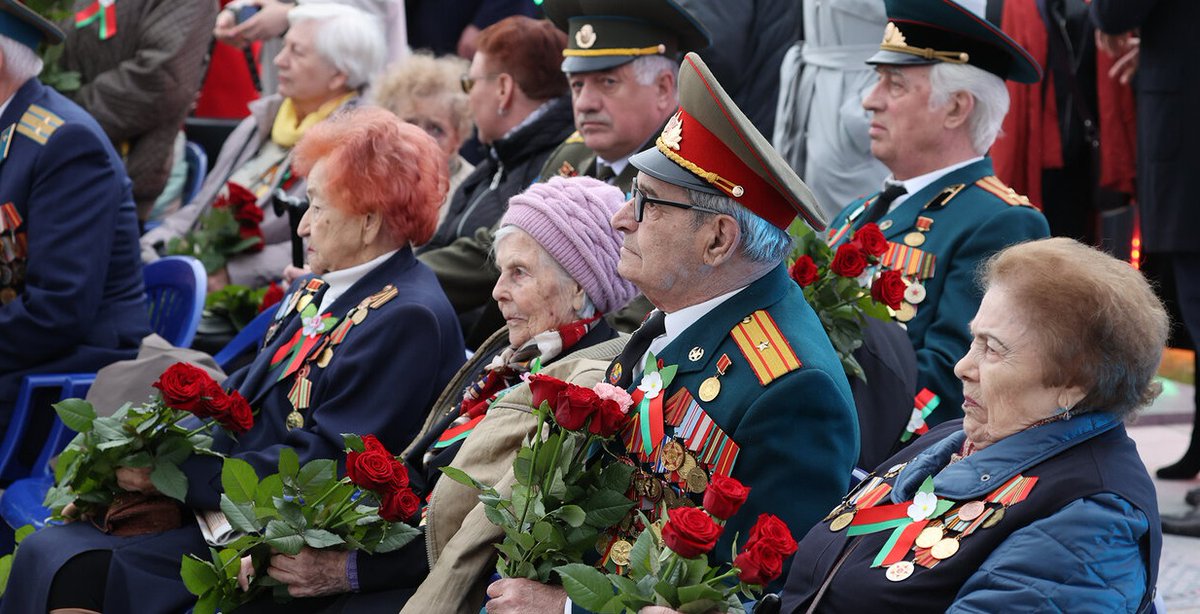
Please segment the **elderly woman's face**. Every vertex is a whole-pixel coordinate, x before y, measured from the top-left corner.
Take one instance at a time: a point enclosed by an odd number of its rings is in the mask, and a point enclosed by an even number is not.
[[[362,263],[363,242],[367,216],[350,213],[332,204],[325,190],[325,171],[324,162],[318,162],[311,170],[307,179],[307,192],[310,204],[297,229],[299,236],[307,238],[307,262],[314,273],[319,275],[351,267]]]
[[[422,98],[408,101],[399,105],[397,114],[401,119],[419,127],[435,140],[447,157],[452,160],[456,156],[465,136],[460,133],[449,105],[441,100],[433,98]]]
[[[501,273],[492,294],[497,302],[509,328],[509,342],[514,347],[519,347],[537,334],[560,327],[576,320],[576,314],[583,305],[583,291],[577,283],[569,280],[549,262],[550,258],[533,238],[523,231],[517,231],[499,241],[496,247],[496,263]]]
[[[1040,340],[1028,321],[1029,317],[1003,285],[994,285],[987,292],[971,325],[973,340],[969,352],[955,365],[955,373],[963,383],[964,401],[964,429],[969,440],[981,449],[1059,412],[1060,407],[1070,407],[1084,396],[1076,390],[1043,385],[1045,368]]]
[[[284,38],[284,46],[274,60],[278,70],[278,90],[280,94],[302,103],[317,104],[322,103],[346,92],[346,78],[332,64],[318,54],[315,47],[315,37],[320,24],[317,20],[305,20],[291,27]]]

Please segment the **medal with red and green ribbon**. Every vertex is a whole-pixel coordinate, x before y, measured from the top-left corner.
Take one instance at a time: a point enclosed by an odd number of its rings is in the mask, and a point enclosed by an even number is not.
[[[918,490],[912,501],[858,510],[847,530],[847,535],[854,536],[869,534],[887,530],[893,531],[872,563],[872,567],[888,566],[902,559],[913,545],[917,537],[929,522],[929,518],[935,518],[945,513],[955,503],[948,500],[940,500],[934,493],[934,485],[932,477],[927,477]]]
[[[637,408],[637,429],[639,429],[642,443],[639,453],[644,461],[649,462],[655,445],[662,441],[665,433],[662,391],[671,383],[677,370],[677,364],[659,368],[658,361],[653,352],[648,352],[641,382],[631,395],[632,400]]]
[[[280,371],[276,381],[281,381],[296,371],[318,342],[323,340],[323,335],[330,330],[338,323],[339,319],[328,314],[318,315],[316,306],[310,302],[300,313],[302,325],[288,342],[281,345],[272,358],[270,368],[274,369],[283,363],[284,367]]]
[[[117,22],[115,4],[115,0],[94,0],[90,5],[75,14],[74,21],[76,30],[83,28],[94,22],[99,21],[98,31],[100,40],[107,40],[117,33]]]

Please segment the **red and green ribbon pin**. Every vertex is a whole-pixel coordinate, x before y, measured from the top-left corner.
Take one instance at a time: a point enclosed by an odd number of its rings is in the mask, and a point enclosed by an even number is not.
[[[107,40],[117,33],[117,24],[115,4],[115,0],[94,0],[90,5],[75,14],[75,29],[81,29],[98,20],[99,24],[99,40]]]

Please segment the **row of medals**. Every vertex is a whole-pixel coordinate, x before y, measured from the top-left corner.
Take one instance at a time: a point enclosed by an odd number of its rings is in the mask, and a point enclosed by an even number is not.
[[[985,514],[990,514],[980,526],[986,529],[998,523],[1006,515],[1004,506],[989,507],[984,501],[976,500],[964,504],[955,509],[948,510],[934,525],[923,529],[914,542],[915,547],[929,550],[930,556],[939,561],[950,558],[958,552],[961,540],[966,534],[947,528],[960,521],[969,523],[976,520]],[[855,516],[854,504],[849,502],[849,496],[825,518],[833,518],[829,527],[832,532],[841,531],[850,525]],[[900,582],[910,577],[915,571],[914,561],[903,560],[892,564],[886,569],[885,577],[892,582]],[[905,467],[903,462],[890,468],[883,478],[888,479],[895,477]],[[857,491],[863,495],[872,488],[864,488]],[[948,533],[958,533],[952,536]]]
[[[707,473],[699,463],[695,455],[686,449],[679,441],[671,440],[664,444],[660,453],[664,468],[677,474],[685,484],[687,493],[702,494],[707,488],[709,479]],[[676,493],[675,489],[658,476],[639,468],[631,477],[631,485],[635,495],[650,501],[656,505],[663,503],[668,508],[695,505],[685,494]],[[613,563],[622,566],[628,565],[633,544],[624,539],[616,539],[609,550],[609,556]],[[637,513],[632,510],[618,526],[620,534],[629,534]],[[622,461],[634,462],[627,458]]]
[[[917,312],[917,306],[926,298],[926,290],[921,282],[907,275],[902,278],[907,285],[904,295],[904,301],[899,308],[894,310],[889,307],[889,314],[897,320],[903,323],[910,321],[914,318]],[[908,233],[902,239],[905,245],[912,247],[918,247],[924,244],[926,240],[926,233],[930,228],[919,229]],[[892,226],[892,220],[884,220],[879,224],[880,230],[886,230]]]

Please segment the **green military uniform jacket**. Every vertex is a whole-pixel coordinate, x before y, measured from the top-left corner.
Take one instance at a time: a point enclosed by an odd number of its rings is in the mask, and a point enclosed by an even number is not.
[[[938,407],[928,418],[930,425],[961,416],[962,388],[952,368],[967,353],[971,340],[969,325],[983,299],[976,277],[979,265],[993,254],[1012,244],[1050,236],[1045,217],[1022,197],[994,177],[991,159],[986,158],[951,172],[911,196],[877,222],[890,246],[884,257],[881,268],[901,270],[910,284],[896,319],[905,324],[918,358],[918,388],[927,388],[942,398]],[[860,217],[878,193],[849,204],[831,224],[827,238],[833,248],[850,239]]]
[[[727,524],[712,556],[715,561],[730,562],[730,544],[736,533],[741,547],[760,513],[779,515],[797,538],[805,534],[846,491],[859,448],[857,417],[846,376],[818,318],[782,264],[712,310],[684,331],[657,355],[663,365],[678,365],[674,378],[662,391],[665,438],[656,442],[649,457],[641,453],[640,418],[621,436],[627,451],[639,464],[633,486],[644,495],[643,509],[665,499],[668,506],[680,505],[680,492],[689,493],[696,502],[715,472],[733,476],[751,489],[747,502]],[[609,381],[614,383],[628,364],[609,367]],[[719,390],[713,397],[711,379],[719,380]],[[637,534],[634,526],[624,538],[631,539]]]
[[[544,182],[555,176],[565,177],[584,176],[598,178],[597,154],[587,146],[579,133],[575,132],[554,150],[541,170],[539,181]],[[638,171],[633,165],[627,164],[621,173],[617,174],[613,184],[628,195]],[[654,142],[660,132],[655,132],[650,141],[637,151],[639,152],[654,146]]]

